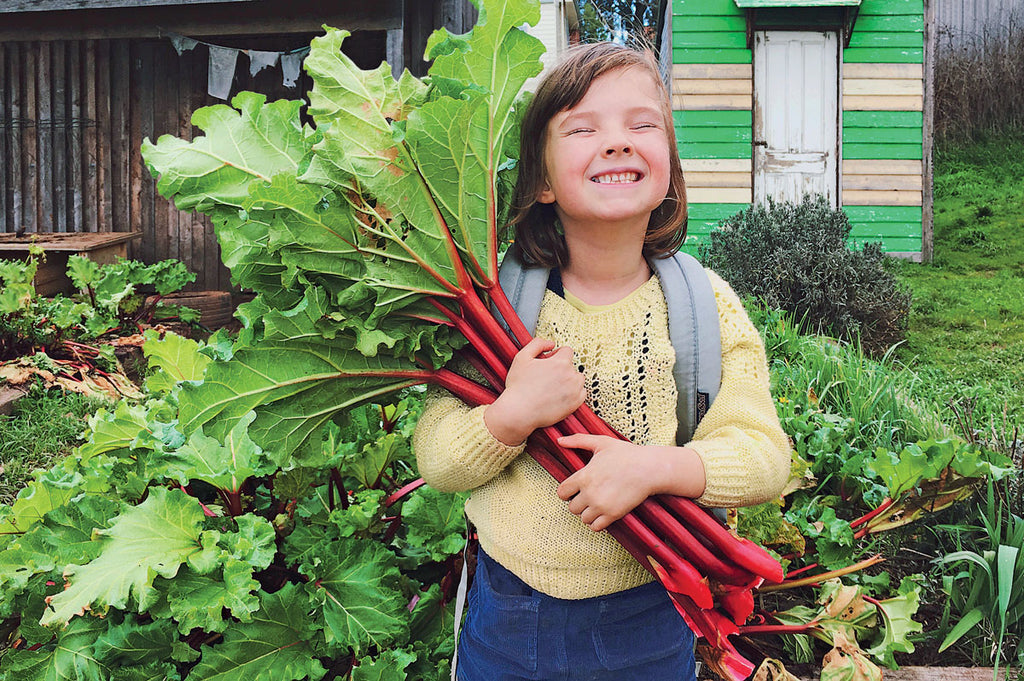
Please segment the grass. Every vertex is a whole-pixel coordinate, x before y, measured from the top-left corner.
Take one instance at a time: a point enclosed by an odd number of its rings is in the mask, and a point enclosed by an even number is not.
[[[80,437],[87,425],[87,418],[99,408],[110,405],[105,401],[56,390],[47,391],[35,390],[15,403],[12,416],[0,416],[0,504],[12,504],[19,490],[31,479],[33,470],[50,468],[59,458],[64,456],[80,442]]]
[[[1024,421],[1024,248],[1024,134],[978,139],[958,146],[946,145],[935,150],[934,258],[931,264],[904,263],[897,269],[901,280],[910,286],[914,296],[907,342],[896,351],[899,359],[913,368],[921,378],[919,387],[940,403],[971,403],[978,427],[987,427],[994,422],[1000,431],[1004,421],[1011,426]]]

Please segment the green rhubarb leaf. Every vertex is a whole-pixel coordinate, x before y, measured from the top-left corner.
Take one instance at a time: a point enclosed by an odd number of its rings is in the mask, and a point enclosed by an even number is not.
[[[262,464],[262,451],[248,436],[247,429],[256,416],[253,411],[240,418],[223,440],[223,444],[217,439],[205,436],[201,428],[192,433],[185,445],[178,449],[173,456],[180,464],[179,483],[184,484],[198,479],[226,492],[237,492],[245,480],[259,472],[267,472]]]
[[[899,596],[879,601],[877,606],[884,625],[884,633],[876,645],[867,650],[868,654],[892,669],[897,668],[894,652],[912,653],[916,649],[908,636],[922,631],[922,624],[911,619],[919,608],[920,586],[910,577],[904,577],[898,591]]]
[[[152,392],[170,392],[178,382],[201,380],[206,367],[212,360],[199,352],[199,343],[174,333],[159,334],[150,328],[144,333],[145,341],[143,345],[143,351],[148,360],[149,367],[155,370],[146,380],[146,388]]]
[[[140,624],[130,617],[120,624],[112,626],[97,638],[94,645],[95,658],[107,666],[119,666],[144,664],[156,660],[170,659],[173,653],[178,647],[178,636],[173,622],[169,620],[158,620],[144,624]]]
[[[219,543],[231,557],[252,567],[261,570],[267,568],[272,561],[277,551],[275,529],[268,520],[256,515],[247,514],[233,518],[238,528],[236,532],[222,532]]]
[[[107,629],[109,623],[104,619],[87,617],[77,619],[57,634],[55,640],[44,645],[39,650],[8,650],[0,661],[0,681],[106,681],[110,670],[95,659],[93,645],[99,635]]]
[[[111,670],[109,681],[180,681],[181,677],[172,662],[152,662],[148,664],[118,667]]]
[[[139,448],[158,449],[162,443],[151,433],[146,405],[133,405],[121,400],[112,413],[100,409],[89,421],[89,440],[76,450],[80,462],[84,463],[97,454],[110,453],[120,455],[132,449]]]
[[[280,253],[269,249],[270,216],[261,212],[254,215],[238,211],[219,208],[213,211],[211,215],[220,247],[222,261],[231,272],[231,280],[234,285],[261,293],[273,300],[276,307],[290,307],[297,302],[298,296],[292,289],[297,272],[294,267],[288,267],[282,263]]]
[[[69,565],[65,571],[69,587],[49,600],[50,609],[41,618],[42,625],[64,624],[89,610],[102,614],[110,607],[127,609],[130,597],[134,597],[138,611],[143,612],[156,598],[153,581],[157,575],[167,578],[173,577],[185,562],[202,569],[212,569],[211,552],[215,551],[216,533],[201,531],[203,513],[197,501],[179,491],[153,488],[143,503],[122,513],[109,529],[95,531],[102,545],[97,558],[83,565]]]
[[[299,306],[285,313],[272,313],[266,317],[267,337],[254,346],[238,349],[231,361],[211,364],[201,385],[184,385],[180,399],[180,420],[187,433],[213,420],[218,421],[205,431],[215,437],[227,432],[250,410],[257,410],[257,416],[248,433],[257,444],[274,455],[294,451],[314,432],[342,411],[407,386],[422,382],[424,373],[415,365],[391,356],[366,357],[355,349],[350,338],[325,339],[316,326],[323,315],[325,303],[322,295],[310,290]]]
[[[464,511],[466,494],[443,494],[426,485],[417,490],[402,506],[402,516],[408,543],[426,550],[433,561],[442,561],[459,552],[466,546],[466,529]]]
[[[383,472],[395,461],[407,455],[409,451],[409,441],[398,433],[389,433],[372,442],[367,443],[359,450],[345,455],[338,467],[344,476],[354,478],[361,487],[369,488],[378,487]]]
[[[142,155],[151,172],[158,177],[157,187],[162,196],[174,198],[176,206],[182,210],[194,209],[207,213],[216,206],[228,205],[241,207],[255,182],[268,182],[281,171],[294,173],[299,161],[306,154],[305,135],[299,117],[302,101],[278,100],[266,104],[266,96],[251,92],[241,92],[231,101],[232,107],[218,105],[199,109],[192,116],[192,124],[207,134],[189,142],[164,134],[155,145],[147,139],[142,144]]]
[[[77,493],[76,483],[80,482],[80,477],[73,474],[67,474],[57,469],[52,469],[40,475],[21,490],[11,507],[11,513],[0,526],[0,534],[19,534],[25,532],[36,523],[40,522],[45,514],[63,506]]]
[[[382,503],[385,495],[384,490],[362,489],[356,492],[346,507],[342,506],[334,509],[329,515],[329,519],[337,528],[339,537],[364,536],[371,527],[380,522],[383,509]]]
[[[224,616],[224,610],[228,609],[237,621],[248,622],[259,607],[259,600],[256,594],[261,586],[253,577],[253,568],[239,561],[228,560],[219,575],[215,573],[200,575],[191,570],[183,569],[166,586],[166,596],[169,615],[177,622],[178,631],[184,635],[195,629],[211,632],[222,632],[232,621]]]
[[[318,680],[327,672],[317,659],[310,641],[314,637],[308,615],[311,605],[308,598],[298,585],[288,584],[274,594],[261,593],[261,606],[250,622],[232,623],[223,633],[223,642],[203,648],[201,660],[189,674],[189,681],[297,681],[301,679]]]
[[[352,670],[352,681],[404,681],[408,678],[404,670],[416,659],[416,655],[407,650],[386,650],[376,658],[370,659],[365,658],[359,661],[359,665]]]
[[[407,600],[399,590],[400,574],[393,554],[376,541],[357,539],[345,539],[322,547],[315,567],[307,563],[299,570],[310,579],[305,588],[316,605],[318,618],[325,627],[326,641],[337,650],[352,649],[359,657],[372,648],[382,650],[404,644],[409,635]]]

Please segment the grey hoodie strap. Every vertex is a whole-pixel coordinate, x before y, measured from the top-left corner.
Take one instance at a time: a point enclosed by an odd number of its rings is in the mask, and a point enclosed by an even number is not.
[[[676,439],[680,446],[690,441],[696,428],[717,395],[721,380],[721,343],[718,311],[711,283],[702,265],[694,257],[678,251],[671,257],[650,260],[659,278],[667,302],[669,333],[676,359],[673,371],[679,394],[677,406],[678,426]]]
[[[541,306],[545,293],[550,270],[542,267],[525,268],[520,260],[515,257],[514,251],[510,250],[506,253],[499,270],[499,284],[531,335],[535,332]],[[503,325],[508,331],[508,325],[502,320]]]

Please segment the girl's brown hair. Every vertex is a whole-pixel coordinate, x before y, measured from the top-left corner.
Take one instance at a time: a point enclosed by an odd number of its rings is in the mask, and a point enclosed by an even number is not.
[[[649,73],[662,96],[662,109],[670,150],[670,185],[665,199],[652,213],[645,237],[644,254],[648,257],[665,257],[678,250],[686,236],[687,205],[684,181],[677,148],[669,97],[652,54],[610,43],[595,43],[572,48],[564,59],[544,77],[525,113],[521,128],[519,173],[514,195],[510,225],[515,231],[514,248],[524,263],[530,266],[565,267],[570,259],[563,235],[556,228],[556,216],[553,204],[538,203],[539,194],[545,185],[544,150],[547,124],[558,113],[575,106],[584,98],[592,82],[601,75],[621,68],[638,67]]]

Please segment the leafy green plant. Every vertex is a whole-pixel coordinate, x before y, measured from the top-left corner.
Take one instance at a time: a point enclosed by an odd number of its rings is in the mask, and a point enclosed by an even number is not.
[[[700,248],[700,257],[705,264],[719,272],[739,293],[758,297],[767,305],[789,311],[814,331],[828,333],[847,340],[859,341],[870,354],[879,356],[904,338],[910,307],[910,294],[887,268],[880,244],[870,242],[857,251],[850,248],[851,223],[843,211],[832,208],[826,198],[806,196],[800,204],[769,202],[767,206],[756,205],[724,220],[711,232],[709,242]]]
[[[54,357],[70,356],[76,359],[94,360],[98,358],[113,359],[113,352],[90,344],[106,336],[117,333],[124,335],[137,333],[141,322],[152,322],[155,316],[165,317],[174,316],[184,321],[198,321],[198,313],[187,308],[161,305],[159,298],[186,285],[196,278],[179,261],[168,260],[149,265],[125,259],[110,264],[100,265],[82,256],[70,256],[67,274],[81,290],[85,300],[59,295],[47,298],[37,295],[33,282],[39,264],[33,255],[25,260],[0,261],[0,362],[44,351]],[[152,288],[158,294],[149,302],[145,302],[145,293]]]
[[[0,659],[0,679],[7,681],[63,678],[316,679],[324,677],[446,679],[452,646],[450,601],[456,584],[464,533],[461,497],[405,486],[416,477],[408,442],[418,407],[414,396],[388,406],[366,405],[327,427],[303,451],[288,456],[261,449],[248,435],[251,413],[223,437],[211,437],[198,428],[187,436],[177,428],[177,402],[184,382],[202,379],[213,358],[231,350],[220,334],[204,346],[168,333],[162,340],[150,331],[145,350],[155,370],[148,382],[155,395],[139,406],[123,402],[90,418],[89,438],[71,456],[37,476],[0,515],[0,630],[13,646]]]
[[[936,559],[936,565],[943,570],[943,590],[948,598],[940,627],[947,633],[940,647],[940,652],[972,632],[992,638],[991,657],[995,665],[995,675],[1004,660],[1003,647],[1006,634],[1010,633],[1019,643],[1022,632],[1021,625],[1024,620],[1024,519],[1015,514],[1007,513],[1002,501],[996,496],[994,483],[989,482],[986,506],[977,510],[982,524],[980,536],[972,540],[980,550],[962,549]],[[970,527],[953,527],[953,531],[970,534]],[[1014,660],[1017,656],[1012,652],[1007,657]]]
[[[149,265],[134,260],[120,259],[113,263],[101,265],[85,257],[74,255],[68,261],[68,276],[86,298],[94,313],[85,319],[85,326],[94,337],[117,331],[132,333],[139,331],[141,322],[152,322],[156,315],[163,319],[174,315],[185,322],[198,321],[198,312],[178,306],[166,306],[159,303],[162,297],[179,290],[195,280],[195,274],[188,271],[184,264],[175,260],[165,260]],[[152,290],[157,294],[148,300],[146,295]]]

